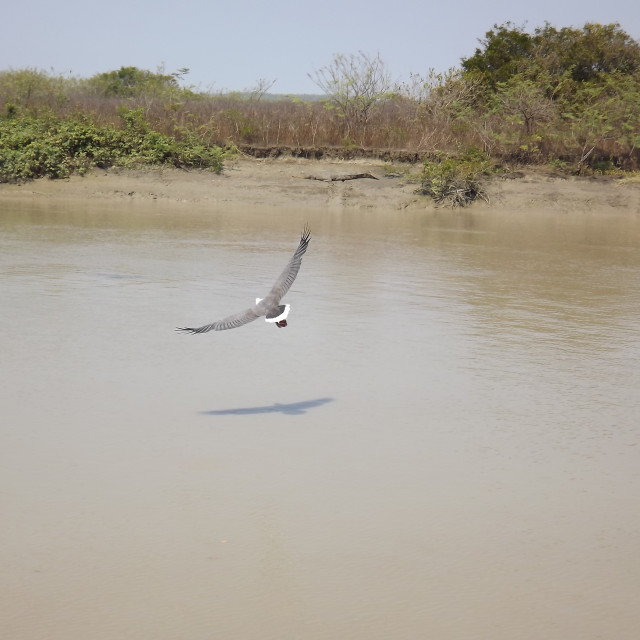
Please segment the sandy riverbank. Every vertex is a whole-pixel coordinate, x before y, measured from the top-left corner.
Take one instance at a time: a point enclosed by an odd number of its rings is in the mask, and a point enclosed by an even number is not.
[[[0,200],[33,198],[119,200],[226,206],[233,204],[283,208],[306,206],[317,208],[434,209],[431,199],[415,194],[417,185],[399,174],[386,175],[386,165],[382,161],[358,160],[253,159],[242,158],[228,161],[222,174],[166,168],[134,170],[97,170],[83,177],[77,176],[62,180],[41,179],[21,185],[0,184]],[[490,204],[476,203],[473,208],[496,207],[515,210],[541,209],[562,211],[626,211],[640,216],[640,182],[553,176],[542,171],[533,170],[520,173],[510,179],[496,178],[489,183]],[[327,181],[308,179],[311,174],[319,179],[355,173],[369,173],[379,179],[364,178],[341,181]],[[414,173],[419,172],[419,166],[414,166]]]

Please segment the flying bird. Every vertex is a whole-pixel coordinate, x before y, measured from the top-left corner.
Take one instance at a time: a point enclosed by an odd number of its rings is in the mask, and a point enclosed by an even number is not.
[[[244,311],[224,318],[216,322],[196,328],[178,327],[177,330],[193,334],[197,334],[212,331],[220,331],[239,327],[255,320],[261,316],[265,316],[265,322],[274,323],[277,327],[282,328],[287,326],[287,319],[290,309],[290,304],[280,304],[281,300],[290,288],[296,277],[301,265],[302,258],[307,249],[310,239],[310,230],[307,224],[304,229],[297,249],[272,288],[264,299],[256,298],[256,304]]]

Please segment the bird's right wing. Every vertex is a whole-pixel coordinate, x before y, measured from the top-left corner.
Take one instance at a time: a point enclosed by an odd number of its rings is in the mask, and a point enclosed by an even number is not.
[[[270,291],[269,296],[277,302],[288,292],[297,275],[301,265],[302,258],[307,249],[310,239],[310,230],[307,224],[302,232],[299,244],[291,259]]]
[[[254,307],[242,312],[227,317],[219,321],[203,326],[196,328],[179,327],[175,329],[187,333],[196,334],[212,331],[219,331],[236,328],[258,319],[262,314],[258,313]]]

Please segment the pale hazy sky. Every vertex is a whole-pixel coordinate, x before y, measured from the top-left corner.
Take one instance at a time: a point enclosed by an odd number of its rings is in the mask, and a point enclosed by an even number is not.
[[[171,0],[105,0],[99,3],[85,0],[25,0],[13,2],[5,0],[0,23],[0,70],[31,68],[84,77],[126,66],[135,66],[155,72],[162,64],[167,74],[188,66],[187,82],[204,91],[241,90],[255,86],[259,79],[276,80],[272,93],[320,93],[307,74],[330,63],[334,53],[379,53],[395,80],[407,79],[410,72],[425,73],[430,67],[443,72],[474,52],[477,42],[492,25],[509,21],[533,29],[547,21],[556,27],[582,27],[585,22],[619,23],[628,34],[640,41],[640,0],[535,0],[523,3],[516,0],[465,0],[432,2],[428,0],[225,0]]]

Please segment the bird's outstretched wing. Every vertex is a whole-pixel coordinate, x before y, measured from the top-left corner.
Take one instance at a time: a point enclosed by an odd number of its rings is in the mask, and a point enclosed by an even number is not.
[[[227,317],[219,321],[196,328],[180,327],[176,328],[176,330],[193,334],[197,334],[212,331],[220,331],[239,327],[255,320],[263,315],[257,311],[256,306],[244,311]]]
[[[298,273],[301,265],[302,258],[308,247],[310,240],[310,230],[308,225],[305,225],[303,232],[302,231],[300,242],[293,256],[279,277],[267,297],[278,303],[283,296],[288,292]]]
[[[239,327],[255,320],[266,313],[269,317],[277,317],[272,314],[278,315],[281,311],[278,307],[281,298],[288,292],[300,269],[302,257],[306,251],[310,240],[310,228],[305,224],[299,244],[293,256],[266,297],[247,310],[227,317],[219,321],[196,328],[179,327],[175,330],[193,334],[198,334],[212,331],[220,331]]]

